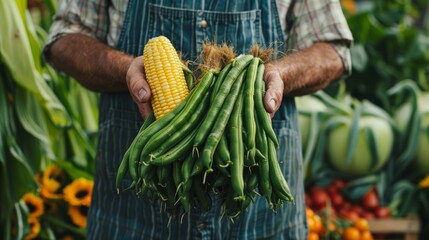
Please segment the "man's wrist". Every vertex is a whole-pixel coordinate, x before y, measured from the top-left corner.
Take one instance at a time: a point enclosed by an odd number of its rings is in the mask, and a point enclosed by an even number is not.
[[[126,78],[126,74],[131,63],[134,57],[119,51],[95,39],[82,34],[65,35],[55,41],[48,51],[47,56],[48,60],[54,68],[74,78],[84,86],[93,91],[102,92],[118,92],[127,90]]]

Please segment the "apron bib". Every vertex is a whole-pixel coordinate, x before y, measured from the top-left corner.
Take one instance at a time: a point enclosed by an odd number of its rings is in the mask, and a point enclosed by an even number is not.
[[[297,116],[294,100],[286,97],[273,120],[273,126],[281,146],[277,154],[284,174],[296,199],[296,204],[287,204],[275,214],[269,209],[264,198],[258,197],[246,213],[232,223],[226,217],[220,218],[221,208],[214,198],[212,210],[207,213],[201,213],[198,209],[194,209],[182,219],[172,219],[167,229],[169,219],[166,213],[162,213],[159,204],[152,203],[145,197],[138,198],[131,190],[117,195],[115,185],[116,172],[123,155],[136,135],[142,123],[141,117],[129,93],[101,94],[100,111],[99,143],[97,155],[95,181],[92,202],[88,215],[87,239],[247,239],[262,238],[285,239],[306,239],[305,207],[303,196],[304,186],[303,182],[301,149]],[[135,56],[141,55],[145,44],[150,38],[163,35],[170,39],[176,49],[182,53],[183,59],[198,63],[198,57],[205,41],[230,44],[239,53],[247,53],[253,44],[279,49],[284,41],[285,37],[281,27],[275,0],[241,1],[186,1],[182,4],[177,1],[145,1],[129,0],[127,10],[117,48],[125,53]],[[129,186],[131,179],[125,178],[122,186]]]

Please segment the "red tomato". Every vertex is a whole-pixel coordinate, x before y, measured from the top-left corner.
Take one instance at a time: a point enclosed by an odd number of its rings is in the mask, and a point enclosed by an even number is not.
[[[319,210],[326,206],[326,202],[328,199],[329,198],[328,195],[324,189],[316,187],[315,187],[311,189],[311,198],[312,206],[317,210]]]
[[[346,212],[344,218],[353,222],[360,218],[359,214],[356,212],[352,210],[350,210]]]
[[[373,219],[375,219],[375,215],[371,212],[368,212],[366,211],[362,213],[361,216],[362,217],[368,220]]]
[[[370,209],[371,210],[376,208],[379,206],[379,202],[377,194],[375,189],[373,188],[364,195],[362,199],[362,204],[366,209]]]
[[[342,204],[342,209],[344,209],[349,210],[352,206],[352,204],[348,201],[344,201],[343,206]]]
[[[326,187],[326,190],[329,195],[334,194],[338,194],[338,190],[334,185],[330,184],[330,185]]]
[[[385,207],[377,207],[375,210],[375,214],[376,218],[389,218],[390,216],[390,212],[389,208]]]
[[[346,184],[344,180],[339,179],[335,179],[331,184],[333,186],[338,190],[341,190],[345,185]]]
[[[338,209],[343,205],[344,201],[344,200],[343,196],[339,193],[331,193],[330,192],[329,197],[334,208]]]
[[[351,210],[352,210],[356,212],[361,216],[365,211],[361,206],[357,205],[353,205],[351,208]]]

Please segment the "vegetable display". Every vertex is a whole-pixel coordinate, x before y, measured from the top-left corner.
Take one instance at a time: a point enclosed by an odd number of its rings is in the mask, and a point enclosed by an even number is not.
[[[116,181],[118,193],[127,190],[135,190],[138,195],[146,194],[154,200],[159,200],[164,209],[173,217],[187,214],[193,206],[206,211],[211,208],[211,195],[215,194],[223,204],[224,213],[231,221],[248,207],[258,194],[266,198],[268,206],[274,211],[285,203],[294,201],[287,182],[281,172],[276,150],[279,144],[271,125],[271,119],[262,104],[265,84],[263,80],[264,60],[256,54],[242,54],[238,56],[230,56],[231,49],[226,46],[221,47],[210,45],[204,50],[209,53],[201,69],[200,80],[186,83],[186,79],[194,79],[189,70],[182,64],[175,61],[175,68],[185,72],[185,77],[176,78],[176,84],[189,87],[189,92],[181,101],[173,100],[176,104],[163,117],[157,114],[168,97],[157,99],[161,104],[153,104],[153,110],[156,118],[152,115],[147,119],[125,154],[119,167]],[[156,83],[159,91],[171,92],[175,87],[166,84],[161,74],[172,67],[168,57],[179,59],[176,53],[171,51],[171,43],[163,36],[151,39],[145,48],[144,55],[151,54],[150,44],[162,41],[156,48],[157,54],[164,51],[160,46],[170,48],[170,52],[163,57],[157,58],[144,57],[145,65],[156,66],[152,71],[160,75],[148,81],[152,90]],[[133,180],[131,186],[122,186],[122,180],[127,172]],[[165,78],[175,78],[171,74]],[[170,95],[178,94],[173,91]]]
[[[362,177],[376,172],[386,165],[392,154],[395,141],[395,131],[396,127],[393,120],[387,112],[368,101],[360,101],[350,98],[339,101],[322,92],[317,92],[315,94],[303,97],[298,102],[298,109],[303,105],[303,110],[299,111],[304,124],[313,121],[312,125],[304,125],[301,127],[308,127],[312,132],[310,136],[304,128],[302,132],[308,134],[303,136],[308,141],[304,146],[309,146],[304,153],[304,162],[306,167],[311,165],[312,168],[310,173],[316,174],[324,166],[319,165],[326,159],[329,164],[337,171],[345,176],[354,177]],[[312,109],[306,105],[310,101],[322,106],[317,109]]]

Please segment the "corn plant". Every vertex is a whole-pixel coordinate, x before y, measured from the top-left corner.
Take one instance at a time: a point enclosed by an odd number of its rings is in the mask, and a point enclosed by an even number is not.
[[[97,107],[98,95],[83,88],[72,79],[57,72],[46,64],[42,56],[42,50],[50,23],[57,6],[57,2],[53,0],[43,2],[47,10],[35,20],[35,14],[31,14],[27,7],[27,1],[23,0],[10,1],[6,0],[0,0],[0,20],[1,24],[0,47],[0,189],[2,196],[0,203],[0,224],[5,227],[0,238],[8,239],[13,238],[21,239],[30,231],[29,224],[27,220],[28,210],[21,200],[25,193],[40,191],[35,174],[54,162],[63,169],[73,178],[85,177],[91,179],[94,166],[96,137],[98,112]]]

